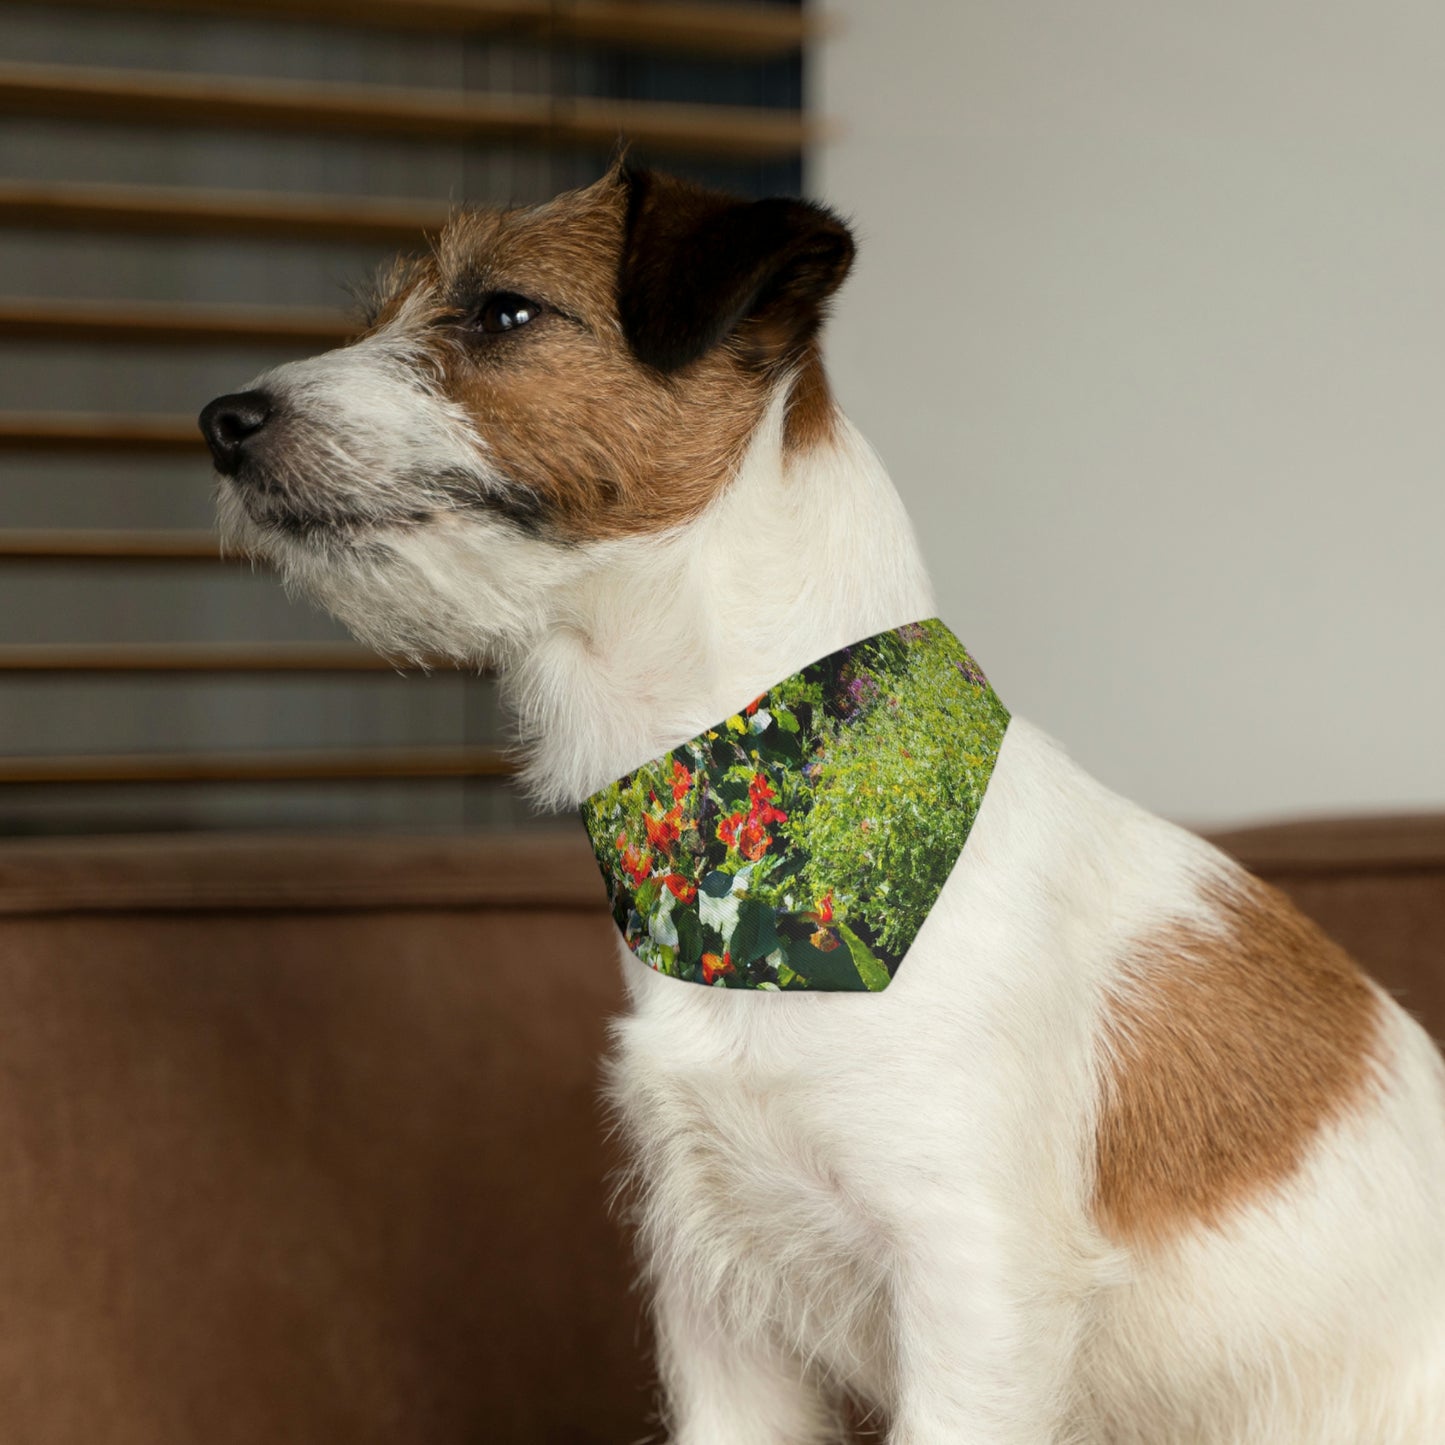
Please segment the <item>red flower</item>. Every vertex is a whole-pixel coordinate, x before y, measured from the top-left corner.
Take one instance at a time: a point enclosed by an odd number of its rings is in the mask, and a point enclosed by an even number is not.
[[[833,922],[833,891],[830,889],[817,904],[816,911],[807,912],[803,915],[810,921],[825,925]]]
[[[736,971],[731,959],[730,951],[725,951],[721,958],[711,953],[703,953],[701,963],[704,981],[711,985],[720,975],[731,975]]]
[[[639,854],[635,848],[628,847],[624,852],[622,860],[622,868],[631,880],[634,887],[640,887],[650,874],[652,859],[649,853]]]
[[[695,886],[681,875],[674,872],[665,875],[663,881],[676,898],[686,904],[693,902],[696,897],[697,890]]]
[[[743,821],[743,813],[735,812],[722,820],[718,825],[717,836],[729,848],[736,847],[738,842],[738,830]]]
[[[772,823],[786,822],[788,817],[787,813],[773,806],[772,799],[776,796],[767,778],[762,773],[755,773],[749,785],[750,807],[749,822],[765,827]]]
[[[693,781],[693,775],[682,762],[674,760],[672,790],[674,803],[680,803],[690,789]]]
[[[752,861],[760,859],[767,850],[773,840],[762,825],[752,817],[742,827],[739,846],[744,857]]]
[[[643,820],[648,842],[652,846],[665,852],[680,838],[681,824],[681,805],[676,805],[659,819],[644,815]]]
[[[626,834],[622,833],[616,838],[616,846],[619,851],[625,850],[628,845],[628,840]]]
[[[750,716],[754,714],[767,693],[760,695],[745,707],[744,711],[746,715]]]

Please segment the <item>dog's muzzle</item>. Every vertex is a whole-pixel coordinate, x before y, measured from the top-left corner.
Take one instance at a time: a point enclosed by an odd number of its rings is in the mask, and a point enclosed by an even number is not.
[[[210,402],[200,413],[199,426],[213,457],[217,471],[226,476],[234,476],[245,462],[248,447],[254,447],[256,438],[263,431],[274,412],[274,402],[270,395],[260,390],[223,395]]]

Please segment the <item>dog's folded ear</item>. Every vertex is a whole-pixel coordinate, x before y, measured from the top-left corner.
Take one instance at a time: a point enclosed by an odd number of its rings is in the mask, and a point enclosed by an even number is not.
[[[730,337],[747,363],[768,368],[798,357],[823,320],[828,299],[846,277],[855,251],[847,225],[825,208],[786,197],[747,202],[661,173],[624,168],[619,178],[628,190],[626,224],[618,282],[619,315],[626,339],[639,360],[665,374],[678,371]]]

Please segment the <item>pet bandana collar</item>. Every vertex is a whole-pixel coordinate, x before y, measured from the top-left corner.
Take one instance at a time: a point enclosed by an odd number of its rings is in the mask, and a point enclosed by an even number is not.
[[[716,726],[607,786],[582,803],[581,813],[609,892],[613,915],[629,947],[650,967],[673,978],[706,985],[764,990],[879,991],[889,984],[961,853],[985,793],[1010,716],[980,669],[943,622],[933,619],[890,630],[840,649],[783,680]]]

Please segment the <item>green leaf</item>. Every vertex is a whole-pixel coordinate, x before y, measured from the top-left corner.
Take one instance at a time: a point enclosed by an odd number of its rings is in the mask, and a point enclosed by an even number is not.
[[[702,926],[696,914],[688,909],[681,908],[674,911],[673,920],[676,928],[678,943],[678,956],[682,962],[689,965],[695,964],[700,960],[703,950],[703,931]]]
[[[644,916],[649,915],[656,905],[659,897],[662,885],[660,880],[656,878],[649,878],[639,886],[634,896],[637,909]]]
[[[796,739],[780,738],[777,743],[767,742],[760,747],[759,752],[762,761],[772,764],[780,764],[785,767],[796,766],[802,756]]]
[[[866,991],[866,987],[853,963],[850,951],[842,947],[827,951],[817,950],[805,939],[784,941],[789,966],[800,976],[812,984],[833,991]]]
[[[806,856],[796,847],[788,847],[785,851],[771,856],[773,861],[773,868],[767,880],[770,887],[776,891],[796,877],[807,862]]]
[[[887,969],[860,938],[846,925],[835,925],[846,944],[859,977],[869,991],[881,991],[887,987],[890,979]]]
[[[779,709],[774,716],[778,725],[781,729],[790,733],[797,733],[799,729],[799,724],[797,719],[790,711]]]
[[[747,898],[740,901],[737,923],[728,944],[735,964],[742,967],[782,946],[774,925],[773,908],[759,899]]]
[[[714,870],[704,876],[699,885],[700,890],[709,897],[717,899],[725,897],[732,891],[733,876],[720,870]]]

